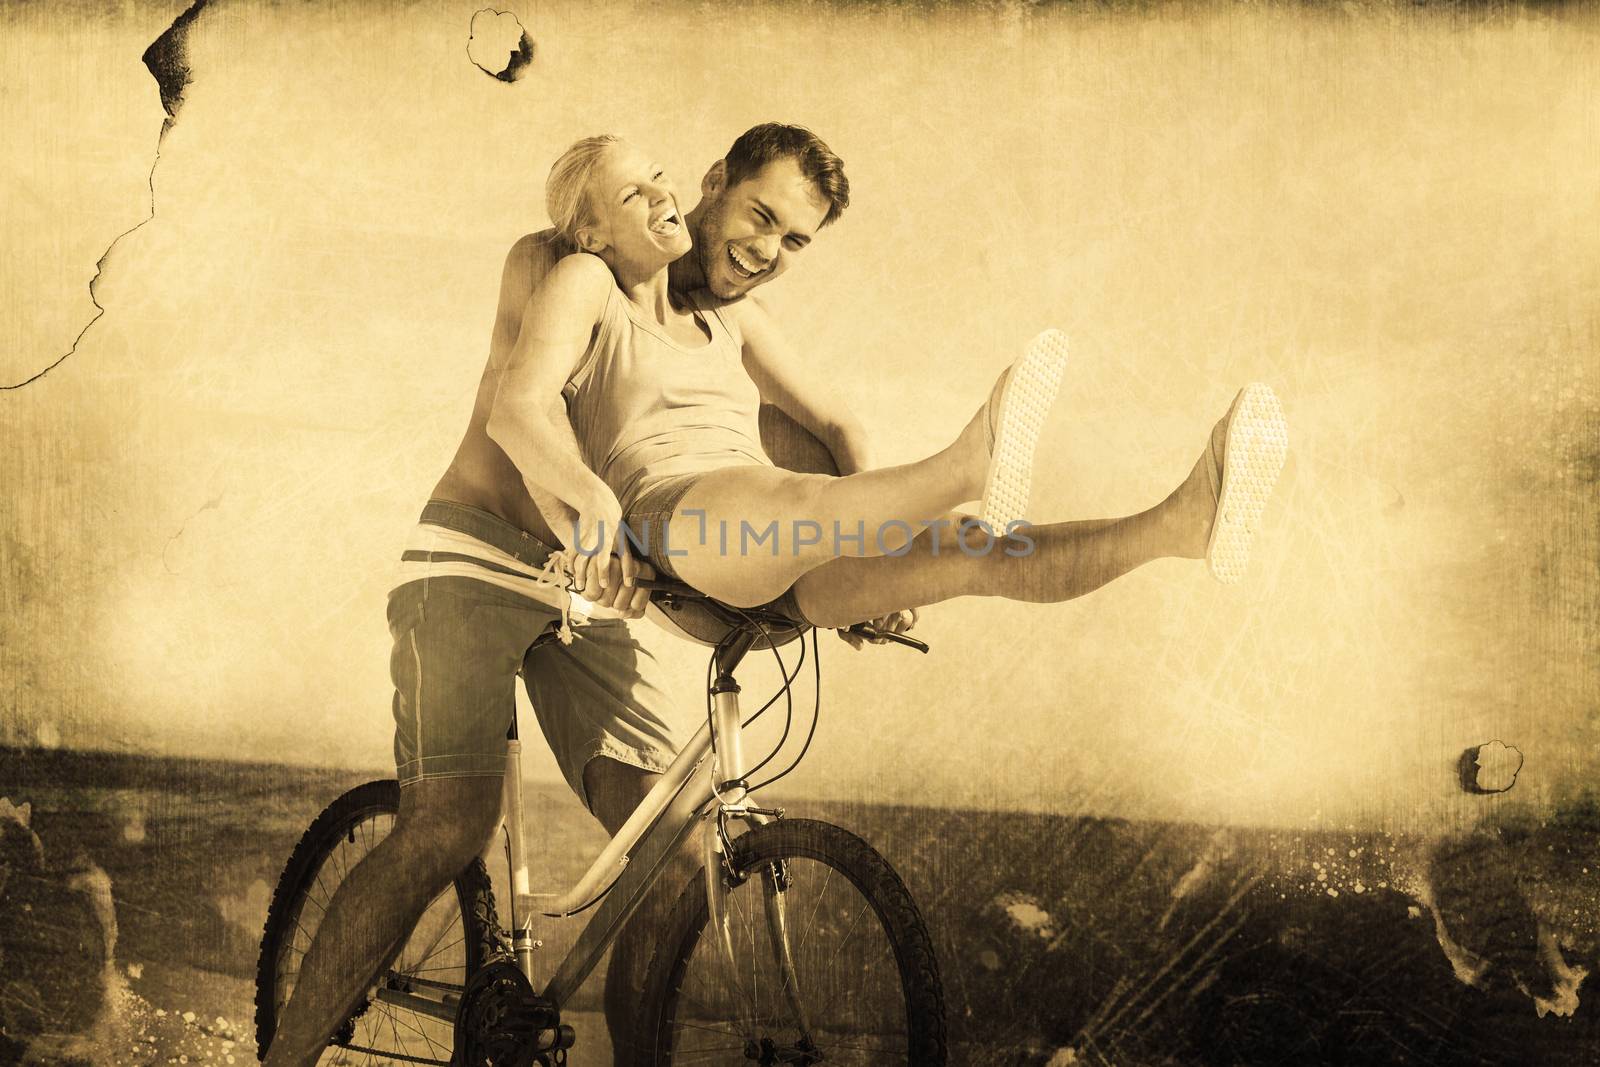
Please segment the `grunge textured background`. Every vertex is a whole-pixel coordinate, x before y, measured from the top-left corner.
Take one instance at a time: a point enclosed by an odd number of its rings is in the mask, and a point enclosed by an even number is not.
[[[687,191],[745,126],[773,118],[811,125],[847,160],[854,205],[763,298],[824,372],[849,384],[886,463],[910,459],[952,437],[1020,346],[1048,324],[1067,330],[1074,350],[1033,509],[1037,521],[1123,514],[1153,504],[1183,477],[1238,385],[1270,381],[1289,413],[1291,455],[1246,584],[1224,590],[1192,563],[1162,561],[1066,606],[963,601],[930,609],[920,629],[934,655],[825,644],[823,723],[792,794],[835,801],[1187,824],[1196,864],[1210,833],[1255,828],[1457,841],[1557,827],[1576,860],[1540,935],[1593,953],[1600,567],[1600,18],[1590,9],[1535,5],[553,4],[508,5],[526,32],[502,44],[511,73],[493,77],[467,43],[477,3],[288,5],[214,0],[204,3],[0,7],[1,158],[0,385],[0,468],[0,743],[384,770],[390,745],[384,597],[400,544],[464,426],[487,347],[502,258],[516,236],[543,226],[543,174],[576,136],[613,130],[652,148]],[[1462,790],[1462,751],[1497,738],[1526,756],[1514,788],[1491,796]],[[646,640],[681,664],[688,715],[696,714],[701,652],[646,629]],[[187,9],[182,50],[152,49],[166,94],[140,59]],[[1048,851],[992,861],[1025,881],[1054,868]],[[0,795],[41,779],[0,766]],[[535,776],[559,781],[533,745]]]

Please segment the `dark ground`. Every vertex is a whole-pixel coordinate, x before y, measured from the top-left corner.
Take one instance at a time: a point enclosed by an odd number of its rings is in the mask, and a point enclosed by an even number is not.
[[[924,910],[941,958],[952,1032],[962,1062],[1013,1065],[1600,1064],[1600,1000],[1584,975],[1600,962],[1600,810],[1584,806],[1531,826],[1493,825],[1450,839],[1404,839],[1377,832],[1276,832],[1040,814],[1007,814],[852,803],[794,802],[791,813],[838,822],[865,836],[897,866]],[[253,1063],[252,976],[270,889],[301,830],[328,801],[367,775],[297,768],[103,754],[0,749],[0,796],[32,805],[27,817],[0,803],[0,1062]],[[556,866],[545,889],[574,880],[605,838],[564,789],[532,789],[530,802]],[[553,959],[575,935],[575,927],[545,933]]]

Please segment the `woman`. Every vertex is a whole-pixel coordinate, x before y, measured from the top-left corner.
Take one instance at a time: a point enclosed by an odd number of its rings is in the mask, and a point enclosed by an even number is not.
[[[747,366],[770,378],[795,357],[765,327],[760,306],[744,300],[720,306],[702,294],[680,304],[667,287],[667,266],[691,247],[674,186],[646,155],[621,140],[601,136],[576,143],[552,168],[547,197],[552,220],[580,252],[560,261],[530,302],[522,334],[504,374],[487,429],[533,487],[556,497],[575,510],[579,569],[632,542],[658,568],[717,598],[742,607],[766,603],[789,591],[807,622],[838,627],[961,595],[999,595],[1032,602],[1070,599],[1160,555],[1206,558],[1224,581],[1238,577],[1253,528],[1283,459],[1285,438],[1275,396],[1263,385],[1242,391],[1184,484],[1156,508],[1128,519],[1013,528],[1026,499],[1032,446],[1059,380],[1065,346],[1046,334],[1007,372],[953,443],[919,462],[836,478],[778,470],[761,449],[756,419],[761,397]],[[948,523],[949,508],[977,498],[990,530]],[[814,431],[817,412],[791,397],[791,418]],[[583,461],[561,443],[574,430]]]

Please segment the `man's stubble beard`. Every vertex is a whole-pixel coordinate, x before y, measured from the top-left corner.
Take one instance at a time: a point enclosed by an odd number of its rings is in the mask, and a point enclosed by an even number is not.
[[[721,254],[723,242],[717,241],[714,248],[706,234],[719,231],[722,211],[719,203],[708,208],[700,225],[695,233],[691,252],[696,258],[705,287],[718,299],[733,299],[743,294],[736,289],[732,292],[719,291],[716,287],[721,276],[716,269],[718,258]]]

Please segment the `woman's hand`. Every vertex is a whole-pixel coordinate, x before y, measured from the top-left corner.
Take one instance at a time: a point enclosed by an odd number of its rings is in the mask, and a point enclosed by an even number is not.
[[[627,551],[626,540],[620,537],[622,514],[619,502],[609,488],[597,480],[575,503],[577,520],[569,529],[572,536],[566,539],[564,554],[573,577],[573,588],[587,599],[597,599],[589,593],[594,590],[603,593],[609,588],[613,579],[610,565],[613,554]],[[624,584],[631,586],[634,571],[629,559],[623,558]]]

